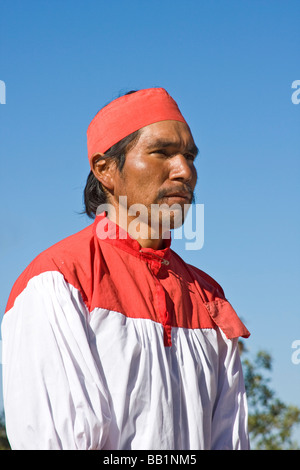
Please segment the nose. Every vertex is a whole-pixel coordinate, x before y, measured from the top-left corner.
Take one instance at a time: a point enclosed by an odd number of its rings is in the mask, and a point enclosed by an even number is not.
[[[178,180],[184,182],[191,182],[192,180],[197,178],[196,174],[196,170],[194,164],[192,160],[188,160],[183,154],[177,154],[172,157],[171,166],[169,176],[170,180]]]

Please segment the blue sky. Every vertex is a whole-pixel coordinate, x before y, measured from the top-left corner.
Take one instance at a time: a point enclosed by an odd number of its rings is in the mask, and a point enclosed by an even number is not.
[[[205,242],[200,251],[186,251],[184,241],[176,240],[173,247],[184,259],[210,274],[222,285],[227,296],[252,333],[246,344],[251,354],[265,348],[274,357],[273,386],[283,401],[300,406],[300,366],[292,363],[292,342],[300,339],[300,308],[297,302],[300,282],[299,213],[300,140],[299,136],[300,106],[292,103],[292,81],[300,80],[299,59],[300,33],[300,4],[299,0],[207,0],[167,1],[26,0],[3,0],[0,9],[0,79],[6,84],[6,104],[0,105],[1,198],[0,265],[0,309],[3,314],[10,289],[20,273],[39,252],[90,223],[90,219],[79,213],[83,209],[82,194],[89,169],[86,147],[86,130],[90,121],[101,107],[123,91],[158,86],[165,87],[176,100],[190,126],[200,152],[196,201],[205,207]]]

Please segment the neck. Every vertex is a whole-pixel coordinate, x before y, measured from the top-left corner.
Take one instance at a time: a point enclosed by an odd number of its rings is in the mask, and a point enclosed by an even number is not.
[[[124,230],[134,239],[138,241],[142,248],[150,248],[155,250],[164,249],[164,240],[166,237],[166,230],[163,230],[161,225],[155,228],[151,227],[149,223],[148,216],[145,220],[142,216],[131,216],[126,209],[119,205],[112,210],[111,209],[107,211],[107,217]],[[169,233],[168,229],[167,233]]]
[[[162,239],[140,238],[136,238],[136,239],[143,248],[150,248],[155,250],[159,250],[164,248],[164,240]],[[130,233],[130,232],[128,233],[132,236]]]

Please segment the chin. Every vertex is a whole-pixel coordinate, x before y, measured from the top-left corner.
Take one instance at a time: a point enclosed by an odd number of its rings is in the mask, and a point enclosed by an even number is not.
[[[173,220],[171,217],[170,224],[170,230],[179,228],[183,225],[184,221],[183,217],[179,218],[180,217],[176,218],[176,216]]]
[[[161,225],[164,229],[169,230],[178,228],[183,225],[185,217],[185,212],[183,208],[184,207],[177,208],[175,209],[171,207],[168,208],[161,211],[160,220]]]

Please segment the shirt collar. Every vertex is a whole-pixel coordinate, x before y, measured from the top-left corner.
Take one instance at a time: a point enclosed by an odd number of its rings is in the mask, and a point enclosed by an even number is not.
[[[104,212],[96,216],[93,226],[94,235],[97,237],[99,241],[109,243],[142,259],[149,260],[162,264],[168,265],[171,252],[170,248],[171,242],[171,234],[169,231],[169,238],[164,239],[164,248],[157,250],[150,248],[143,248],[138,241],[130,236],[128,232],[108,218]]]

